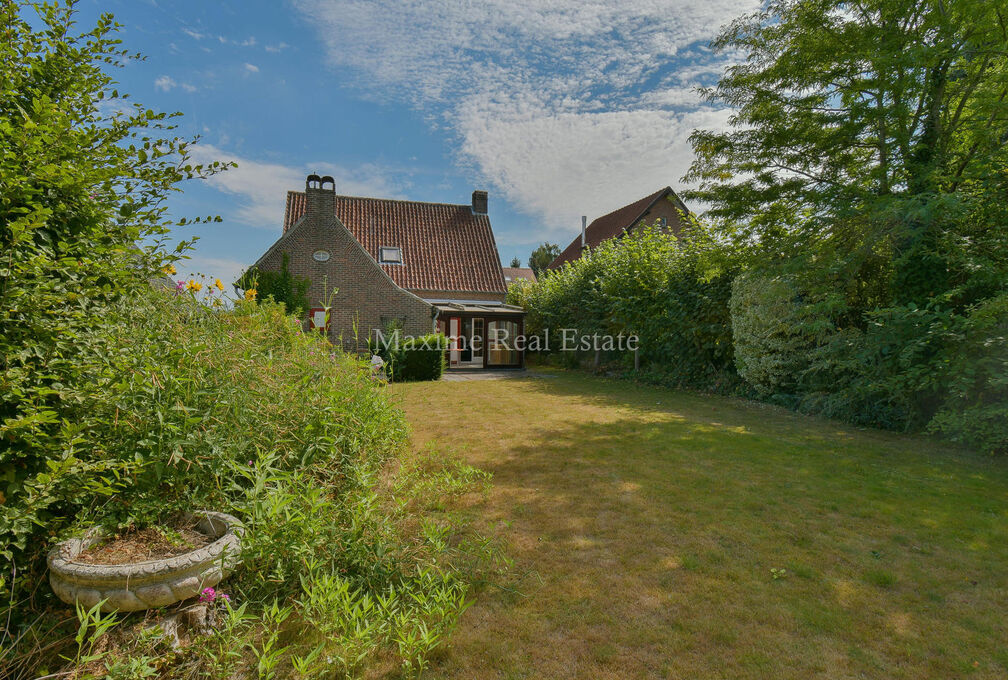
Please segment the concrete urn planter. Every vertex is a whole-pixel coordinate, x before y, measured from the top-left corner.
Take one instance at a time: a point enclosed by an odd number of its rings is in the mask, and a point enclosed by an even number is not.
[[[75,561],[81,553],[102,540],[103,536],[94,529],[82,538],[60,542],[48,555],[51,586],[58,597],[67,604],[77,603],[89,609],[105,598],[102,611],[131,612],[166,606],[198,595],[204,588],[214,586],[233,570],[238,560],[243,526],[234,516],[218,512],[202,511],[191,514],[198,522],[196,530],[215,539],[207,545],[184,554],[162,559],[120,564],[94,564]]]

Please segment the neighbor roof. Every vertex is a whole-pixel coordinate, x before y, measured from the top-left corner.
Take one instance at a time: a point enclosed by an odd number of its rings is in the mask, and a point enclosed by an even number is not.
[[[379,247],[400,247],[402,254],[402,264],[379,264],[398,286],[413,291],[466,291],[496,293],[506,293],[499,257],[488,216],[484,214],[474,214],[470,205],[432,203],[335,195],[335,215],[348,229],[375,261],[379,262]],[[284,233],[296,223],[306,212],[306,194],[299,191],[288,191],[284,222]]]
[[[667,186],[658,191],[609,213],[593,220],[586,228],[586,242],[589,247],[593,248],[605,241],[621,235],[624,231],[634,226],[658,201],[670,194],[684,211],[684,206],[671,188]],[[549,266],[550,270],[556,268],[567,262],[579,259],[581,252],[581,234],[579,233],[576,237]]]
[[[511,267],[503,267],[502,271],[506,285],[509,285],[520,279],[525,279],[534,282],[537,280],[534,272],[531,268]]]

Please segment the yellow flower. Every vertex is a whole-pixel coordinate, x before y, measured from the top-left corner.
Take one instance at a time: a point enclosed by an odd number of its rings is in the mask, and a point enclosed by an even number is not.
[[[190,280],[186,285],[186,289],[193,292],[197,292],[201,290],[203,284],[194,280]]]
[[[218,290],[223,291],[224,287],[220,279],[216,277],[214,284],[214,285]]]
[[[257,293],[256,289],[252,288],[245,291],[245,300],[255,300]]]
[[[174,275],[178,272],[173,264],[167,264],[162,270],[168,276]]]

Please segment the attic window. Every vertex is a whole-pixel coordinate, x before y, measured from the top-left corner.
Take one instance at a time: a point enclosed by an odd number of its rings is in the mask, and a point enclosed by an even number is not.
[[[402,264],[402,257],[401,248],[397,247],[383,247],[385,246],[379,248],[380,261],[381,263]]]

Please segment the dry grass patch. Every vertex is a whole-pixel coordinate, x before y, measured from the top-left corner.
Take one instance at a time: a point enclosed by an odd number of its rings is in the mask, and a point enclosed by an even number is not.
[[[434,669],[435,677],[472,678],[810,678],[944,678],[948,677],[1003,678],[1008,671],[1008,478],[1007,462],[974,456],[934,441],[858,429],[742,401],[696,395],[573,374],[518,379],[405,384],[390,388],[406,409],[418,450],[433,440],[493,475],[492,490],[467,500],[485,529],[508,543],[518,576],[517,591],[488,588],[464,617],[450,650]]]

